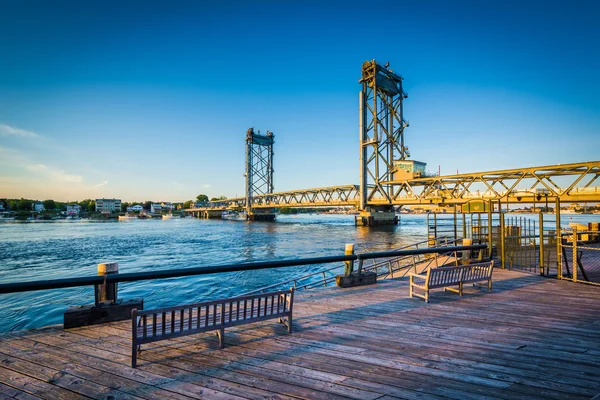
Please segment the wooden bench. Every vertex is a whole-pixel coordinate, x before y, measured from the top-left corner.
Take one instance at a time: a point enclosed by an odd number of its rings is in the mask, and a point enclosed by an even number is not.
[[[278,318],[280,323],[284,323],[288,327],[288,332],[292,334],[292,313],[294,293],[294,289],[225,299],[151,310],[132,310],[132,367],[135,368],[137,364],[137,354],[143,344],[215,330],[219,338],[220,349],[224,347],[224,332],[225,328],[266,320]]]
[[[489,262],[449,267],[429,268],[426,275],[410,274],[410,297],[416,296],[422,298],[429,303],[429,290],[436,288],[440,288],[458,293],[461,297],[463,293],[463,285],[466,283],[473,283],[474,287],[479,282],[487,281],[488,291],[492,290],[493,261]],[[416,292],[415,288],[424,291],[424,294]],[[458,285],[458,288],[453,287]]]

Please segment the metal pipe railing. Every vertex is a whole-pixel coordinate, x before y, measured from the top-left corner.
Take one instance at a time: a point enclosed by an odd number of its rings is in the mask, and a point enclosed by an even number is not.
[[[43,280],[0,284],[0,294],[53,289],[84,286],[112,283],[171,278],[253,270],[277,268],[304,265],[322,264],[346,261],[358,261],[378,258],[439,253],[444,252],[487,249],[487,244],[482,245],[462,246],[405,250],[348,255],[305,258],[290,260],[268,261],[199,267],[171,270],[160,270],[148,272],[127,273],[98,276],[79,277],[50,280]]]

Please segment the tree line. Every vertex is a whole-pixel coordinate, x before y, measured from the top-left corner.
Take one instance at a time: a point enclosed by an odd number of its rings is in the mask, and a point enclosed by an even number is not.
[[[86,199],[79,201],[62,202],[51,199],[42,200],[44,210],[53,211],[66,211],[66,206],[76,204],[80,206],[82,212],[95,212],[96,201],[92,199]],[[0,199],[0,202],[3,206],[4,210],[19,211],[32,211],[34,208],[34,203],[40,200],[20,198],[22,199]],[[199,194],[195,200],[190,200],[173,204],[176,208],[179,206],[184,209],[191,208],[197,202],[203,202],[224,200],[228,198],[224,196],[210,198],[204,194]],[[152,204],[160,204],[160,202],[150,201],[145,201],[141,202],[121,202],[121,211],[124,212],[131,206],[140,205],[146,210],[150,211]]]

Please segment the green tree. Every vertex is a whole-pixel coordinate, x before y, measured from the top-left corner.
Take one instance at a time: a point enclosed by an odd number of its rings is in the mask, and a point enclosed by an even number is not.
[[[203,194],[199,194],[196,198],[198,202],[204,202],[209,201],[209,199],[207,195]]]
[[[183,208],[186,209],[191,208],[194,202],[193,200],[189,200],[183,203]]]
[[[222,196],[217,197],[213,197],[210,201],[215,201],[226,200],[227,198],[227,197],[222,195]]]
[[[154,202],[151,201],[145,201],[143,206],[145,210],[150,211],[152,203]]]
[[[42,201],[45,210],[53,210],[56,208],[56,204],[54,200],[50,199],[49,199]]]
[[[33,202],[34,201],[21,198],[23,199],[19,200],[17,208],[19,210],[32,210],[33,208]]]
[[[132,205],[131,204],[127,202],[122,202],[121,205],[121,210],[122,212],[126,212],[128,207]]]

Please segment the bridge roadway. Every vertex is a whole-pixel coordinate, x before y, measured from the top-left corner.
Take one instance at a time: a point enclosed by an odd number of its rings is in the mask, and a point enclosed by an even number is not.
[[[429,177],[418,177],[408,180],[382,182],[386,197],[368,199],[368,206],[397,206],[431,204],[462,204],[470,200],[479,199],[498,201],[505,203],[531,203],[558,199],[562,202],[600,202],[600,187],[591,185],[600,177],[600,161],[534,167]],[[272,193],[252,197],[252,208],[256,210],[289,207],[358,206],[360,198],[360,185],[343,185]],[[187,213],[246,209],[246,197],[237,197],[220,201],[210,202],[206,206],[186,209]]]

